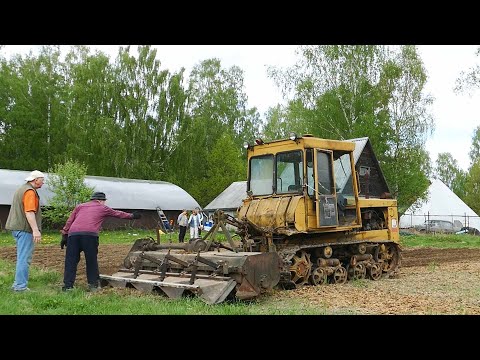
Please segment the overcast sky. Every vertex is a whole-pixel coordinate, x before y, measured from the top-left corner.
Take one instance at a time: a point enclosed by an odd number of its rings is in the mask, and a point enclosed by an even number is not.
[[[470,164],[468,155],[474,130],[480,123],[480,91],[475,91],[472,96],[466,95],[456,95],[452,90],[461,71],[466,71],[480,61],[475,55],[476,45],[423,45],[418,47],[429,77],[426,89],[435,99],[434,104],[431,109],[436,125],[434,134],[427,142],[427,148],[434,163],[439,152],[450,152],[462,169],[466,170]],[[159,45],[157,53],[163,67],[176,72],[183,66],[188,71],[196,64],[203,60],[215,57],[220,59],[223,67],[238,66],[245,71],[245,87],[248,98],[248,105],[257,107],[262,115],[270,107],[283,101],[280,92],[266,74],[267,65],[285,67],[293,65],[296,59],[295,50],[297,46],[292,45]],[[31,49],[36,53],[40,46],[9,45],[0,50],[7,58],[14,53],[27,54]],[[117,56],[118,46],[114,45],[89,47],[101,49],[112,58]]]

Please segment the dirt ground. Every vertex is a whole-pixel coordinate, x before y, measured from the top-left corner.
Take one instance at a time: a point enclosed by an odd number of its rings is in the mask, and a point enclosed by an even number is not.
[[[318,306],[328,309],[328,313],[351,314],[480,314],[480,249],[432,249],[419,248],[403,250],[402,266],[397,276],[387,279],[383,278],[377,281],[367,280],[353,281],[343,285],[306,286],[292,291],[275,291],[271,294],[273,303],[283,304],[287,299],[299,304]],[[121,265],[131,245],[100,245],[98,258],[100,273],[109,275],[114,273]],[[53,269],[63,274],[64,258],[64,251],[55,246],[40,246],[35,249],[32,265],[37,267]],[[0,258],[15,261],[15,247],[0,247]],[[83,255],[77,273],[77,284],[85,284],[86,279]]]

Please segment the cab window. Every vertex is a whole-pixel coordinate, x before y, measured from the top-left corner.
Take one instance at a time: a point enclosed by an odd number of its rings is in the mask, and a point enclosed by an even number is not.
[[[252,193],[252,195],[268,195],[273,193],[273,169],[274,159],[273,155],[266,155],[262,156],[254,157],[250,159],[250,174],[249,189]]]
[[[276,155],[276,194],[287,193],[296,193],[302,191],[303,181],[303,160],[302,151],[292,151],[288,152],[283,152]]]

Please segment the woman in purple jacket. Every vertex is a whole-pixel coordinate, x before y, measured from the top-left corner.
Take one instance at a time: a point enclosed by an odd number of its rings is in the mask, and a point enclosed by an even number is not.
[[[136,219],[140,218],[140,214],[136,211],[131,213],[115,210],[105,205],[106,197],[104,192],[95,192],[92,196],[90,201],[76,206],[62,230],[62,247],[68,244],[65,258],[64,281],[63,291],[67,291],[73,289],[77,270],[77,266],[80,259],[80,254],[83,250],[85,257],[88,286],[90,291],[96,291],[98,287],[99,277],[98,263],[97,258],[99,242],[99,232],[104,219],[108,217],[114,217],[126,219]]]

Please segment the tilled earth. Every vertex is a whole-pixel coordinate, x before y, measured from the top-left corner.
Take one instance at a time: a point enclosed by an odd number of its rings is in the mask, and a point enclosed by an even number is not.
[[[343,285],[306,286],[292,291],[275,291],[261,301],[270,301],[275,307],[286,303],[301,306],[312,306],[323,309],[330,314],[480,314],[480,249],[442,249],[416,248],[403,250],[402,266],[395,278],[383,278],[378,281],[364,280],[351,281]],[[119,269],[132,245],[100,245],[98,258],[100,273],[110,275]],[[63,273],[65,250],[61,250],[56,246],[38,246],[35,250],[32,266],[51,269]],[[14,262],[16,258],[15,247],[0,247],[0,257]],[[77,270],[77,285],[85,284],[86,279],[83,255]]]

